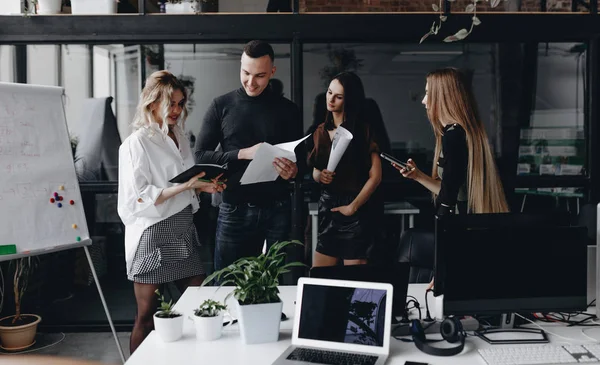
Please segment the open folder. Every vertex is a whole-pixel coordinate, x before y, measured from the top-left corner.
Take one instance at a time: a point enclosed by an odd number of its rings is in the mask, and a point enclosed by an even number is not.
[[[201,173],[201,172],[205,172],[205,174],[202,178],[207,180],[215,178],[221,174],[223,174],[222,179],[226,177],[228,171],[227,164],[222,165],[210,164],[195,164],[195,165],[178,175],[171,179],[169,182],[174,183],[183,183],[188,181],[195,176]]]
[[[254,158],[250,163],[244,173],[240,181],[241,185],[273,181],[279,176],[273,164],[274,158],[286,158],[296,163],[296,156],[294,150],[300,143],[310,136],[310,134],[300,139],[295,141],[272,145],[268,143],[262,143],[256,152]]]

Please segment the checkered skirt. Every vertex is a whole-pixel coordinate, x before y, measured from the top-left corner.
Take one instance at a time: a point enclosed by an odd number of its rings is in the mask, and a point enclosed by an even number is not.
[[[147,228],[142,235],[136,253],[127,268],[127,275],[129,280],[139,283],[150,284],[162,284],[193,276],[204,274],[204,270],[201,261],[199,248],[200,244],[193,218],[192,208],[191,204],[178,213]]]

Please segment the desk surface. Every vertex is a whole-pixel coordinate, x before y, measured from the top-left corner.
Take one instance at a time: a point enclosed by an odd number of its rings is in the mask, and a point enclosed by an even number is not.
[[[278,342],[263,344],[243,345],[237,324],[225,328],[222,338],[211,342],[196,342],[194,325],[191,320],[185,320],[183,337],[178,341],[170,343],[162,342],[154,330],[128,360],[126,365],[205,364],[270,364],[291,344],[296,286],[282,286],[280,296],[284,302],[283,312],[288,316],[288,320],[281,322],[280,338]],[[477,354],[477,349],[491,346],[479,338],[469,336],[462,354],[450,357],[440,357],[430,356],[419,351],[413,344],[391,339],[390,356],[386,364],[395,365],[403,365],[405,361],[425,362],[429,365],[466,365],[470,364],[485,365],[484,360]],[[222,300],[232,288],[224,287],[216,291],[216,287],[189,287],[174,307],[188,316],[205,299],[211,297]],[[551,332],[585,343],[590,341],[581,333],[581,327],[568,327],[543,323]],[[408,294],[415,296],[424,308],[424,295],[426,284],[410,284]],[[600,339],[600,329],[586,327],[586,335]],[[564,340],[549,334],[550,339],[556,343],[564,344]],[[230,305],[231,314],[236,318],[235,307]],[[453,345],[442,342],[433,346],[453,346]],[[442,338],[438,335],[427,335],[432,338]]]

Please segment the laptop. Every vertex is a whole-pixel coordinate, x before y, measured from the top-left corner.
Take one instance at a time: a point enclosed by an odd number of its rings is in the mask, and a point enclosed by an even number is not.
[[[361,281],[387,283],[392,284],[394,291],[393,295],[392,318],[392,324],[398,324],[396,318],[405,316],[405,309],[409,283],[410,263],[404,262],[397,262],[390,266],[374,265],[367,264],[361,265],[343,265],[316,267],[312,267],[309,273],[310,277],[331,279]]]
[[[272,365],[311,364],[346,364],[381,365],[385,363],[389,354],[390,341],[393,289],[390,283],[380,283],[311,278],[299,278],[292,338],[292,343]]]

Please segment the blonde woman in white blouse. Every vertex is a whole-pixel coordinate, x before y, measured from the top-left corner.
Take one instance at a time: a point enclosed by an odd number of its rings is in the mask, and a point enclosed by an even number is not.
[[[187,92],[182,83],[168,71],[159,71],[150,75],[142,92],[133,123],[134,132],[124,141],[119,150],[119,168],[118,213],[125,226],[125,251],[128,279],[133,281],[137,307],[135,322],[130,341],[130,350],[132,354],[153,328],[153,316],[158,305],[155,289],[162,289],[162,284],[174,282],[182,293],[188,286],[200,286],[205,277],[198,248],[200,243],[193,221],[193,213],[199,209],[198,192],[222,192],[226,185],[217,183],[216,179],[208,182],[199,180],[205,173],[200,174],[182,184],[172,184],[167,181],[191,167],[195,162],[188,142],[184,134],[184,123],[187,116]]]

